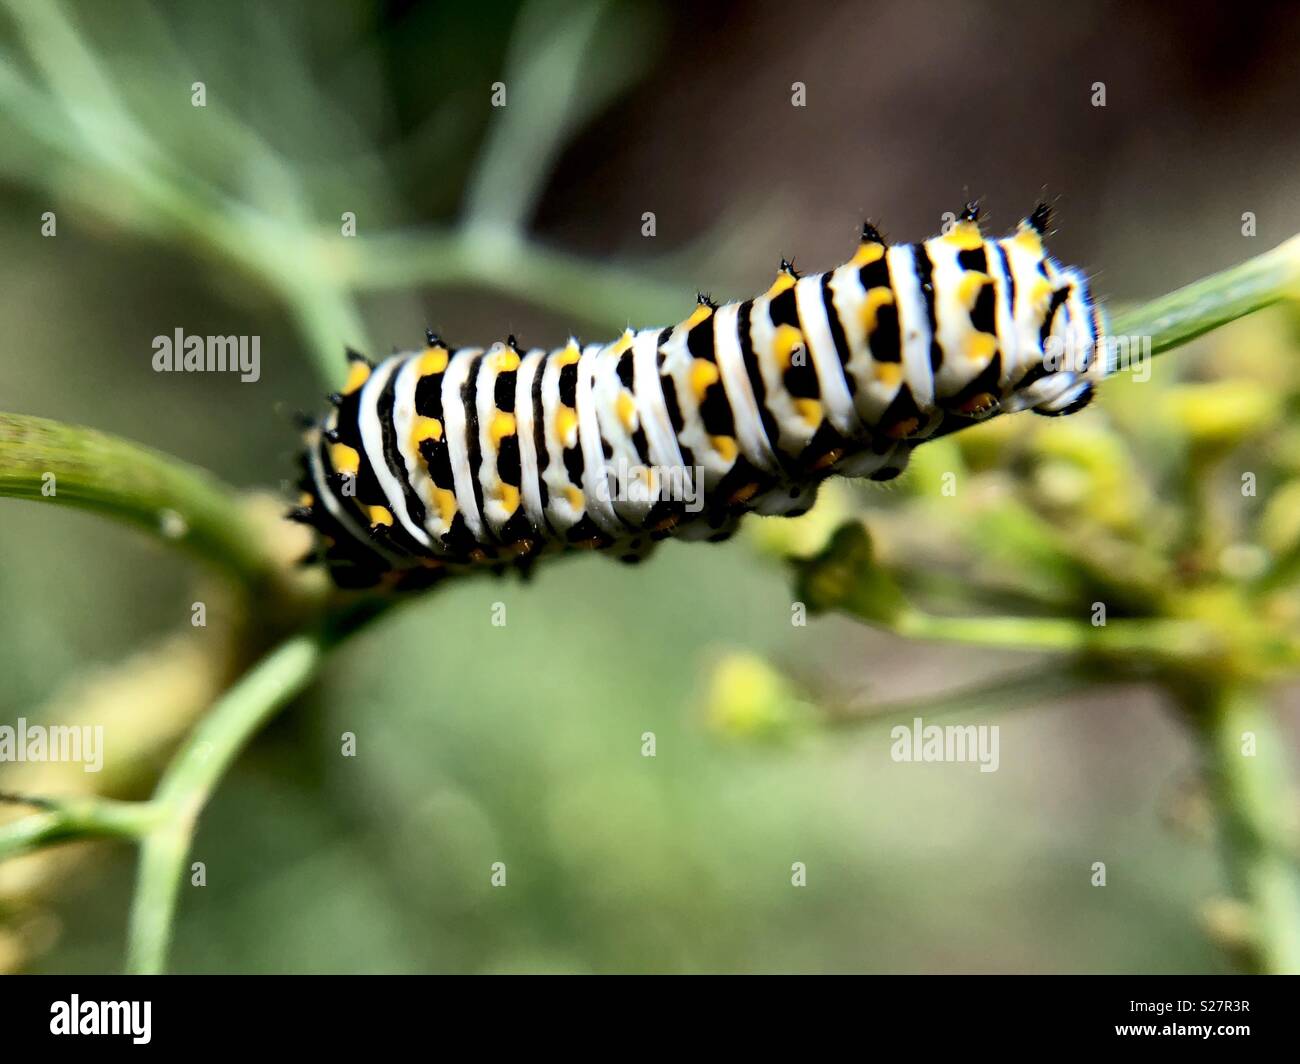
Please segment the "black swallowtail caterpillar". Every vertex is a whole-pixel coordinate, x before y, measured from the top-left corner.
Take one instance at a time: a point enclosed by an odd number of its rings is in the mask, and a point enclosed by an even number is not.
[[[803,276],[784,261],[772,287],[755,299],[719,306],[702,294],[691,316],[669,329],[630,330],[611,343],[524,350],[512,338],[487,348],[453,348],[430,332],[425,350],[396,354],[375,365],[353,352],[350,377],[324,421],[308,430],[300,506],[289,515],[320,530],[329,571],[341,587],[421,587],[467,567],[526,568],[541,555],[574,548],[609,550],[625,561],[639,561],[664,537],[725,540],[745,513],[799,515],[812,505],[820,482],[831,474],[884,480],[899,475],[916,445],[1001,412],[1028,409],[1055,416],[1084,407],[1110,362],[1097,354],[1104,323],[1082,272],[1056,263],[1042,247],[1049,211],[1041,205],[1006,239],[984,239],[971,203],[946,233],[921,243],[888,246],[869,223],[851,260],[828,273]]]

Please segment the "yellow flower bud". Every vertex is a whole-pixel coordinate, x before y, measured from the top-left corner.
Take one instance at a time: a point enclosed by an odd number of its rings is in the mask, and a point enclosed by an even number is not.
[[[1160,398],[1159,411],[1196,444],[1217,447],[1227,447],[1262,433],[1277,423],[1283,411],[1281,399],[1276,389],[1255,381],[1235,379],[1178,385]]]
[[[730,652],[715,664],[709,679],[705,705],[706,718],[711,729],[725,737],[747,739],[780,737],[788,733],[802,714],[803,707],[787,678],[760,657],[749,652]]]

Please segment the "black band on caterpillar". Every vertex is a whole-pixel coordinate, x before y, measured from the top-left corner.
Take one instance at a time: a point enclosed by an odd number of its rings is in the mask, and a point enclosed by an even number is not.
[[[421,586],[466,567],[525,567],[542,554],[577,548],[606,549],[625,561],[640,561],[662,537],[724,540],[744,513],[798,514],[811,507],[820,481],[831,475],[888,479],[902,471],[914,446],[1001,412],[1024,409],[1060,416],[1083,407],[1110,366],[1097,352],[1103,321],[1082,273],[1052,261],[1041,244],[1049,213],[1040,206],[1007,239],[985,240],[978,229],[978,207],[969,204],[947,233],[922,243],[888,246],[870,223],[853,258],[832,272],[803,276],[785,261],[769,291],[746,302],[718,305],[702,293],[691,316],[671,329],[629,330],[613,343],[521,351],[513,338],[486,349],[452,347],[430,332],[427,348],[372,364],[352,352],[350,376],[325,421],[308,431],[300,503],[290,516],[319,528],[330,573],[341,586]]]

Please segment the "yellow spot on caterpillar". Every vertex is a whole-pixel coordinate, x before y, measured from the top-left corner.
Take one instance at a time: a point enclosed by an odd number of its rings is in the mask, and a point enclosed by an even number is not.
[[[767,298],[774,298],[784,292],[793,287],[795,283],[795,278],[783,271],[778,275],[766,294]]]
[[[804,398],[795,398],[792,403],[801,418],[811,427],[815,428],[820,425],[823,419],[822,404],[819,400]]]
[[[499,448],[503,438],[516,434],[516,419],[513,413],[499,411],[494,414],[491,422],[489,432],[490,439],[494,447]]]
[[[992,357],[998,347],[997,338],[991,334],[977,331],[973,331],[965,335],[963,341],[965,357],[972,362],[985,362]]]
[[[422,377],[439,374],[445,371],[448,363],[449,353],[447,349],[440,347],[434,347],[429,349],[421,356],[417,365],[418,375]]]
[[[631,329],[626,329],[624,333],[611,349],[611,355],[616,356],[622,355],[632,347],[635,335]]]
[[[941,239],[960,250],[973,250],[983,245],[983,239],[978,227],[973,221],[960,221],[953,225],[951,229]]]
[[[703,322],[709,319],[713,312],[712,308],[704,304],[699,304],[692,314],[683,322],[681,327],[684,331],[688,331]]]
[[[377,505],[373,505],[366,508],[367,514],[372,527],[376,527],[380,526],[391,527],[394,522],[393,514],[385,507]]]
[[[734,461],[738,453],[737,441],[732,437],[719,435],[710,437],[710,443],[716,453],[721,457],[723,461],[729,463]]]
[[[570,407],[561,405],[557,411],[555,428],[557,437],[563,447],[568,448],[576,445],[577,435],[578,419],[576,411]]]
[[[877,328],[879,312],[882,307],[895,304],[894,292],[890,288],[883,286],[877,286],[867,291],[860,312],[863,327],[868,337]]]
[[[520,358],[517,352],[507,347],[497,353],[494,360],[494,367],[497,372],[502,373],[511,372],[517,370],[520,364]]]
[[[518,508],[520,499],[520,492],[518,488],[503,482],[498,485],[496,494],[499,502],[508,513],[512,513]]]
[[[331,463],[338,472],[354,475],[359,471],[360,461],[360,456],[357,450],[343,443],[335,443],[330,446],[330,455]]]
[[[624,428],[630,433],[634,430],[636,419],[636,405],[632,395],[625,391],[621,391],[618,396],[616,402],[616,413]]]
[[[970,270],[963,274],[958,286],[958,299],[968,312],[973,310],[985,285],[992,283],[993,279],[989,274],[980,271]]]
[[[314,505],[314,497],[311,493],[303,492],[299,498],[299,506],[310,508]]]
[[[452,490],[434,487],[432,493],[433,499],[441,521],[449,526],[458,511],[456,496]]]
[[[1053,291],[1051,283],[1046,280],[1039,280],[1030,289],[1029,297],[1031,304],[1035,309],[1036,313],[1044,313],[1049,304]]]
[[[1036,256],[1040,256],[1044,253],[1041,238],[1037,231],[1022,221],[1019,226],[1017,233],[1013,240],[1018,247]]]
[[[441,441],[443,434],[443,427],[441,421],[430,417],[417,415],[413,421],[410,439],[412,450],[418,450],[419,444],[426,440]]]
[[[719,373],[716,364],[703,359],[695,359],[692,363],[690,373],[691,386],[698,402],[702,402],[708,388],[719,380]]]
[[[342,395],[351,395],[360,389],[367,381],[371,372],[370,366],[360,361],[355,361],[350,364],[348,376],[342,391]]]
[[[860,244],[849,264],[859,268],[872,264],[882,258],[886,250],[883,245],[870,242]]]
[[[750,482],[733,492],[728,501],[728,505],[737,505],[746,502],[756,494],[760,486],[758,482]]]
[[[556,358],[557,367],[562,368],[567,365],[576,363],[580,360],[581,353],[574,339],[569,342]]]
[[[576,511],[582,511],[585,507],[585,500],[581,491],[576,487],[569,485],[564,488],[565,496],[571,508]]]
[[[804,344],[804,337],[800,330],[787,324],[782,324],[776,331],[773,342],[773,357],[778,367],[783,370],[791,366],[793,352]]]
[[[877,362],[874,366],[874,374],[877,381],[889,387],[896,387],[902,379],[902,367],[900,362]]]

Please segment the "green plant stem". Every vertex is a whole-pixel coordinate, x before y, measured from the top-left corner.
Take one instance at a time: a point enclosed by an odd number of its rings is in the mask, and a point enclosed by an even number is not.
[[[289,308],[300,336],[304,341],[319,378],[329,390],[335,390],[346,377],[346,350],[373,351],[353,290],[328,277],[301,277],[301,271],[290,269],[272,272],[268,278]]]
[[[424,284],[442,287],[472,284],[528,301],[568,319],[597,324],[610,329],[666,323],[681,318],[688,307],[689,286],[660,279],[649,269],[595,263],[587,259],[543,246],[508,230],[480,225],[476,228],[416,230],[360,236],[334,252],[335,266],[349,282],[363,289],[388,289]]]
[[[96,797],[61,799],[28,799],[5,794],[4,800],[20,804],[32,804],[40,807],[40,812],[0,825],[0,860],[59,842],[87,837],[140,838],[160,822],[160,810],[150,802],[126,802]]]
[[[1115,315],[1110,331],[1114,336],[1151,336],[1153,355],[1172,349],[1222,325],[1287,298],[1300,298],[1300,236],[1295,236],[1270,251],[1125,312]]]
[[[906,722],[916,717],[936,718],[980,708],[995,712],[1062,697],[1098,684],[1099,679],[1095,672],[1060,668],[1055,666],[1049,669],[1035,668],[998,676],[934,694],[868,704],[861,707],[847,707],[828,712],[824,720],[828,726],[847,727]]]
[[[90,510],[133,525],[219,568],[253,591],[271,582],[278,568],[275,559],[263,550],[261,533],[246,518],[234,492],[205,471],[148,448],[94,430],[29,416],[0,413],[0,496],[46,501]]]
[[[324,617],[316,628],[290,636],[241,678],[211,709],[172,758],[150,801],[124,802],[98,797],[55,799],[0,792],[0,803],[35,805],[39,812],[0,826],[0,860],[71,839],[98,837],[127,838],[141,842],[137,886],[133,898],[128,933],[128,971],[143,974],[164,970],[186,860],[200,814],[226,771],[257,731],[308,684],[331,649],[392,607],[388,599],[363,599],[346,603]]]
[[[308,684],[334,637],[326,631],[293,635],[265,657],[217,702],[186,740],[165,771],[152,800],[162,816],[161,825],[145,834],[140,857],[138,881],[131,909],[128,936],[127,970],[140,974],[158,973],[164,969],[184,867],[198,817],[221,777],[251,737],[285,704]]]
[[[969,645],[1098,656],[1121,657],[1142,661],[1153,659],[1186,660],[1210,655],[1221,648],[1214,632],[1197,622],[1159,618],[1125,618],[1094,626],[1089,618],[998,616],[945,616],[928,613],[911,604],[889,571],[877,563],[869,534],[861,522],[850,520],[838,527],[819,555],[794,561],[797,597],[815,611],[834,609],[867,623],[909,638],[957,642]]]
[[[1300,878],[1292,854],[1288,814],[1294,800],[1286,763],[1286,745],[1263,695],[1250,687],[1227,685],[1191,693],[1185,699],[1201,734],[1207,774],[1219,817],[1221,842],[1229,874],[1230,887],[1249,910],[1252,956],[1261,973],[1300,974]],[[1246,750],[1247,736],[1253,736],[1254,752]]]
[[[492,123],[470,179],[464,216],[477,224],[492,225],[510,232],[522,232],[568,135],[613,95],[615,77],[620,88],[630,75],[607,57],[596,63],[593,43],[606,3],[598,2],[564,6],[534,1],[523,7],[516,21],[501,83],[507,95],[505,105],[495,109]],[[627,65],[635,71],[634,56],[629,56]]]
[[[1214,649],[1213,635],[1199,625],[1184,621],[1152,619],[1122,619],[1097,627],[1088,622],[1067,619],[1006,616],[937,616],[909,608],[887,627],[901,635],[919,639],[958,642],[969,645],[1068,653],[1096,653],[1142,658],[1182,658],[1203,654]]]

